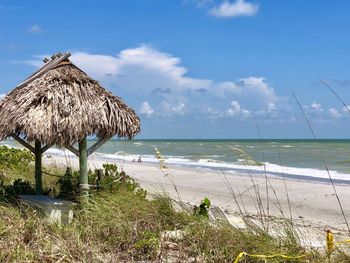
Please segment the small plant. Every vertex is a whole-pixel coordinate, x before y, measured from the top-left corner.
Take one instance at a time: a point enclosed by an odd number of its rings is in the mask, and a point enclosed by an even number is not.
[[[97,189],[101,189],[101,188],[113,191],[120,189],[129,191],[134,193],[142,197],[146,197],[146,190],[142,189],[138,183],[134,179],[127,175],[126,175],[124,171],[119,172],[118,167],[114,164],[103,164],[104,172],[103,176],[100,170],[95,170],[91,177],[92,179],[95,178],[96,183],[98,187]]]
[[[146,198],[146,190],[142,189],[139,185],[134,179],[127,175],[123,171],[121,172],[118,171],[118,167],[114,164],[109,164],[107,163],[102,165],[104,169],[96,169],[93,171],[89,170],[88,174],[89,178],[89,184],[91,187],[91,192],[96,191],[107,190],[113,192],[122,189],[132,192],[141,197]],[[79,193],[79,171],[72,171],[68,166],[63,177],[60,178],[57,183],[59,186],[59,193],[58,197],[70,200],[75,201]]]
[[[35,190],[34,189],[31,185],[29,181],[22,181],[22,179],[17,179],[10,185],[4,185],[3,181],[0,182],[0,200],[4,201],[13,202],[17,203],[16,202],[18,195],[30,195],[35,194]]]
[[[208,218],[208,215],[211,204],[209,199],[208,198],[204,198],[201,202],[199,206],[194,206],[194,215],[197,217],[204,218]]]
[[[59,190],[59,197],[62,198],[74,201],[79,191],[78,179],[79,175],[77,172],[72,172],[70,168],[68,167],[67,166],[65,174],[58,180]]]

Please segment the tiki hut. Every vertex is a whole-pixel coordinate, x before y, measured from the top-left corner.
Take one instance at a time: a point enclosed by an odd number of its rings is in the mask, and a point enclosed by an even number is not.
[[[41,158],[43,153],[52,146],[65,147],[79,157],[80,167],[80,191],[86,193],[89,188],[87,174],[87,157],[109,139],[114,136],[132,138],[140,131],[140,121],[134,110],[128,106],[118,97],[114,96],[69,60],[70,53],[62,54],[58,53],[49,59],[45,58],[43,67],[21,83],[0,101],[0,140],[11,137],[35,154],[35,181],[37,194],[42,193],[42,173]],[[96,135],[99,140],[87,150],[87,137],[91,135]],[[73,146],[78,143],[79,150]]]

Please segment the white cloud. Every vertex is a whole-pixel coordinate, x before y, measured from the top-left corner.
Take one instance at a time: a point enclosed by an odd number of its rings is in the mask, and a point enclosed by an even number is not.
[[[323,112],[323,110],[320,103],[314,102],[311,104],[311,109],[315,110],[316,111]]]
[[[6,95],[7,94],[0,94],[0,100],[2,100]]]
[[[228,116],[241,116],[239,115],[246,117],[250,116],[250,111],[247,110],[241,107],[241,105],[236,101],[232,101],[230,105],[230,108],[226,110],[227,117]]]
[[[221,93],[224,95],[228,92],[236,93],[240,93],[240,88],[236,83],[229,81],[225,81],[227,82],[221,82],[216,85],[216,89]]]
[[[168,53],[162,52],[148,45],[142,45],[138,47],[125,49],[115,55],[92,54],[84,52],[72,52],[71,60],[79,67],[93,78],[99,80],[105,87],[118,87],[117,94],[120,94],[118,90],[123,90],[124,94],[130,94],[134,100],[138,100],[137,105],[146,101],[152,104],[153,110],[157,111],[164,108],[166,115],[182,115],[195,109],[200,112],[204,112],[209,106],[212,101],[221,101],[216,110],[221,112],[226,116],[224,104],[230,101],[235,100],[247,105],[253,105],[254,111],[269,108],[269,103],[273,103],[274,107],[281,107],[279,103],[282,98],[278,97],[268,82],[262,77],[251,77],[230,81],[216,82],[210,79],[200,78],[194,78],[188,75],[188,70],[181,63],[181,59]],[[33,56],[33,60],[27,60],[20,62],[23,63],[33,65],[37,67],[42,64],[41,58],[45,56]],[[161,103],[161,101],[166,101],[166,103]],[[185,107],[189,104],[189,108]]]
[[[257,14],[259,9],[259,5],[256,3],[249,3],[244,0],[237,0],[233,2],[226,0],[223,2],[218,6],[213,7],[209,12],[210,15],[218,17],[222,17],[226,18],[230,17],[247,16],[253,16]]]
[[[147,45],[143,45],[139,47],[122,50],[117,56],[101,55],[95,55],[83,52],[72,53],[72,61],[94,77],[98,79],[104,78],[107,76],[120,76],[118,83],[123,83],[128,82],[128,88],[140,89],[140,79],[142,79],[143,86],[147,85],[152,90],[156,89],[163,90],[170,87],[173,90],[191,90],[195,91],[203,88],[208,89],[211,83],[210,80],[190,78],[186,76],[187,72],[186,68],[180,66],[181,59],[173,56],[167,53],[161,52]],[[163,83],[167,83],[165,87]]]
[[[270,112],[275,112],[277,109],[276,105],[272,102],[269,102],[267,108],[267,112],[272,113]]]
[[[167,116],[168,115],[184,115],[185,113],[186,107],[184,103],[181,103],[181,102],[175,105],[173,105],[165,101],[162,101],[162,106]]]
[[[101,79],[109,75],[117,75],[120,69],[120,65],[119,58],[114,56],[106,55],[101,55],[91,54],[83,52],[74,52],[71,57],[71,60],[89,74],[91,74],[93,77]]]
[[[269,103],[274,103],[278,102],[281,98],[276,95],[273,88],[269,86],[269,85],[265,80],[265,78],[259,77],[249,77],[247,78],[242,78],[235,82],[223,82],[215,84],[215,87],[218,93],[222,96],[227,96],[231,93],[237,95],[249,97],[253,100],[257,99],[261,102],[266,105]]]
[[[317,102],[313,101],[311,105],[306,105],[302,107],[310,114],[320,114],[324,112],[324,111],[321,104]]]
[[[341,115],[337,109],[335,108],[331,108],[330,107],[329,112],[333,118],[337,119],[341,117]]]
[[[241,92],[245,94],[245,95],[250,94],[254,94],[260,98],[260,99],[264,99],[269,101],[270,102],[275,102],[279,100],[278,96],[274,93],[274,89],[272,88],[266,83],[265,78],[259,77],[248,77],[250,78],[246,78],[240,79],[239,84],[241,88]]]
[[[213,90],[214,93],[232,92],[236,94],[249,95],[253,94],[269,101],[276,101],[278,98],[273,89],[266,83],[264,78],[251,77],[241,79],[235,82],[222,82],[216,83],[208,79],[201,79],[188,77],[186,68],[180,66],[181,59],[147,46],[142,46],[137,48],[122,50],[117,57],[106,55],[95,55],[81,52],[73,53],[71,60],[79,66],[89,74],[98,79],[102,79],[108,76],[116,76],[118,83],[124,84],[130,89],[136,89],[140,92],[140,88],[158,92],[169,93],[179,91],[190,90],[194,91]],[[32,64],[35,61],[26,61]]]
[[[28,32],[31,33],[35,34],[40,33],[42,33],[42,29],[41,26],[40,26],[36,24],[33,25],[32,25],[28,28]]]
[[[124,49],[116,56],[95,54],[91,54],[84,52],[73,52],[71,59],[74,63],[94,78],[107,81],[110,80],[116,83],[120,87],[126,86],[128,90],[134,90],[146,92],[151,91],[166,94],[174,92],[191,91],[197,92],[212,91],[211,95],[226,96],[225,92],[245,96],[253,96],[268,102],[276,102],[279,98],[263,77],[253,77],[243,78],[236,81],[215,82],[209,79],[197,78],[188,77],[188,71],[185,67],[181,66],[181,59],[170,54],[159,51],[147,45],[142,45],[136,48]],[[37,59],[39,56],[34,56],[35,59],[22,61],[22,63],[29,64],[36,66],[42,65],[42,61]]]
[[[187,91],[191,91],[199,94],[208,90],[210,96],[216,96],[227,97],[226,93],[230,93],[238,95],[242,97],[247,97],[258,104],[262,103],[266,106],[268,102],[277,103],[280,98],[275,94],[274,90],[266,81],[264,77],[251,77],[239,79],[238,81],[231,81],[215,82],[209,79],[199,78],[193,78],[188,75],[188,70],[181,65],[181,59],[170,54],[159,51],[156,49],[146,45],[142,45],[136,48],[124,49],[116,56],[91,54],[83,52],[74,52],[72,55],[72,61],[93,77],[99,80],[105,79],[109,79],[114,82],[120,87],[125,87],[130,91],[134,91],[146,93],[155,93],[170,97],[174,93],[178,94]]]
[[[141,104],[140,111],[139,109],[140,114],[147,115],[145,116],[150,116],[155,113],[154,112],[154,111],[148,102],[144,102]]]
[[[211,107],[207,107],[203,112],[204,114],[211,115],[217,115],[217,117],[220,113],[219,111],[214,109]]]

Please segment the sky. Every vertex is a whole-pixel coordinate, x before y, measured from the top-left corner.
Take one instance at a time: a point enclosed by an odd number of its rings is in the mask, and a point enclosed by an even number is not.
[[[314,138],[304,116],[304,112],[317,138],[350,138],[350,113],[338,98],[319,81],[325,81],[340,97],[346,105],[350,104],[350,33],[350,1],[344,0],[333,1],[305,0],[282,1],[276,0],[120,0],[113,1],[79,0],[46,1],[42,0],[0,0],[0,96],[3,96],[42,65],[42,59],[58,52],[72,52],[71,60],[104,87],[121,98],[136,111],[141,120],[141,132],[136,138],[143,139],[181,139]],[[298,100],[303,111],[299,107],[293,92]]]

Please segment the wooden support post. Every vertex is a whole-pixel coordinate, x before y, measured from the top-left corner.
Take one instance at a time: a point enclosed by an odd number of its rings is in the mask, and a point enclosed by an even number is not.
[[[42,159],[41,142],[37,140],[35,142],[35,190],[37,195],[43,194],[42,193]]]
[[[84,197],[88,197],[89,193],[88,173],[87,172],[87,142],[86,135],[79,143],[79,155],[80,175],[80,195]]]

